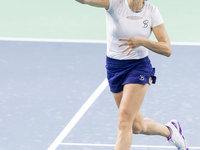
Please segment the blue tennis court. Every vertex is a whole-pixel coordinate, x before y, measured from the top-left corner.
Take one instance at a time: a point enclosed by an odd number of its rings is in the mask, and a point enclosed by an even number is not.
[[[68,41],[64,42],[36,41],[11,41],[1,40],[0,43],[0,101],[0,150],[43,150],[47,149],[52,150],[101,150],[103,149],[110,150],[114,149],[114,145],[117,137],[117,108],[107,85],[106,77],[105,62],[106,44],[103,42],[84,42]],[[200,81],[200,69],[199,65],[200,45],[184,44],[175,44],[173,46],[173,54],[169,58],[150,52],[150,58],[154,67],[156,68],[157,84],[151,86],[148,91],[143,104],[142,109],[144,116],[164,124],[173,119],[177,119],[181,124],[185,136],[191,149],[200,149],[200,131],[199,127],[200,123],[200,108],[199,97]],[[156,136],[133,135],[132,149],[137,150],[152,150],[154,149],[165,150],[175,149],[165,141],[167,139]]]

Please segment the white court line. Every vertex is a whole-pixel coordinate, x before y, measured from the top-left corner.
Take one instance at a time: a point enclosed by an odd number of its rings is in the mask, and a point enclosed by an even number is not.
[[[171,42],[171,45],[179,45],[182,46],[180,45],[185,46],[200,46],[200,43],[196,42]]]
[[[50,146],[48,149],[49,150],[55,150],[57,147],[67,135],[75,125],[89,108],[99,95],[101,94],[108,84],[106,78],[102,83],[97,89],[86,102],[72,119],[69,123],[55,140]],[[32,38],[12,38],[0,37],[0,41],[15,41],[40,42],[55,42],[74,43],[106,43],[106,40],[82,40],[64,39],[50,39]],[[172,45],[177,45],[200,46],[200,43],[198,42],[171,42]],[[199,147],[195,149],[200,149]]]
[[[94,92],[84,104],[79,110],[68,124],[58,136],[55,140],[50,146],[48,149],[49,150],[55,150],[72,129],[85,113],[98,97],[104,90],[108,85],[108,82],[106,77],[104,80]]]
[[[79,39],[81,40],[75,39],[53,39],[37,38],[22,38],[8,37],[10,38],[4,37],[0,37],[0,41],[20,41],[35,42],[62,42],[66,43],[64,42],[69,43],[106,43],[106,40],[83,40]],[[171,42],[172,45],[183,45],[188,46],[186,45],[191,46],[200,46],[200,42]]]
[[[96,144],[82,143],[62,143],[59,145],[72,146],[87,146],[102,147],[113,147],[116,145],[114,144]],[[158,148],[169,149],[167,148],[173,149],[171,148],[178,149],[174,146],[162,146],[148,145],[131,145],[131,147],[136,148]],[[189,149],[200,149],[200,147],[189,147]]]
[[[12,38],[0,37],[0,41],[19,41],[34,42],[62,42],[66,43],[64,42],[69,43],[106,43],[106,40],[83,40],[79,39],[81,40],[67,39],[50,39],[34,38]]]

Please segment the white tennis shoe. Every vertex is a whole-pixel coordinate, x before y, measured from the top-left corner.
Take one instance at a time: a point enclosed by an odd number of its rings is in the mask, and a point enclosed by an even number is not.
[[[168,142],[173,145],[177,147],[178,150],[189,150],[189,148],[188,148],[186,140],[182,134],[182,130],[178,121],[176,120],[171,120],[169,123],[165,124],[170,130],[171,132],[171,134],[169,138],[167,138]]]

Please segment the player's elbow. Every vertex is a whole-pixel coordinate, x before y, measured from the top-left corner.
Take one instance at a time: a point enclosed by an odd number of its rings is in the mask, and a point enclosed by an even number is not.
[[[170,57],[172,53],[172,49],[171,44],[167,43],[165,45],[165,49],[164,47],[165,51],[164,54],[166,57]]]
[[[172,53],[172,48],[170,48],[172,47],[168,48],[165,54],[165,56],[170,57]]]

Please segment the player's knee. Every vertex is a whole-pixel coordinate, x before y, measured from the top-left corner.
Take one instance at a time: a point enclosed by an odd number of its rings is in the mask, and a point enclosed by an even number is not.
[[[144,124],[142,123],[134,123],[132,126],[133,135],[134,134],[140,134],[144,132],[145,128]]]
[[[130,118],[130,115],[128,114],[129,113],[124,110],[120,110],[118,116],[118,129],[121,130],[127,130],[131,128],[132,126],[132,122]]]
[[[128,121],[124,120],[119,120],[118,123],[118,130],[123,131],[125,131],[131,128],[131,125]]]

